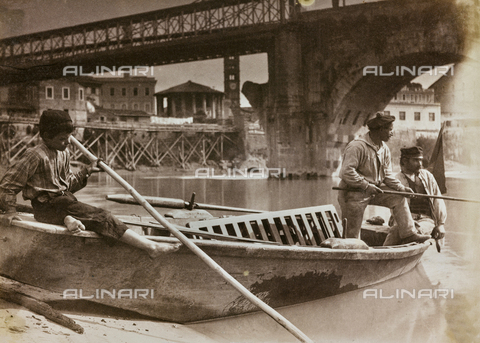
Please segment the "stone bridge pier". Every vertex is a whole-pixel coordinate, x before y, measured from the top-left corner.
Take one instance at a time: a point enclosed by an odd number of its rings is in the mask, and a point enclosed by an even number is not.
[[[264,94],[261,102],[254,101],[262,114],[269,147],[269,166],[286,168],[288,173],[329,176],[338,171],[342,153],[346,144],[363,130],[366,120],[375,112],[383,109],[401,88],[430,67],[456,63],[468,58],[479,58],[471,53],[479,37],[479,1],[422,0],[418,1],[401,1],[386,1],[323,11],[302,12],[299,16],[300,20],[295,20],[278,31],[268,53],[269,73],[269,85],[257,86]]]

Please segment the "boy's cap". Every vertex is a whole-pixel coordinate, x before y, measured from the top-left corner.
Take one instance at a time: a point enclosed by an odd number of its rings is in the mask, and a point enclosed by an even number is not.
[[[39,124],[39,129],[40,133],[50,131],[48,132],[53,132],[58,129],[59,129],[66,124],[69,126],[73,124],[72,120],[69,115],[68,112],[60,110],[45,110],[40,117]]]
[[[377,112],[375,117],[366,122],[369,129],[377,129],[381,127],[394,121],[395,121],[395,117],[391,115],[387,115],[382,113],[383,112]]]

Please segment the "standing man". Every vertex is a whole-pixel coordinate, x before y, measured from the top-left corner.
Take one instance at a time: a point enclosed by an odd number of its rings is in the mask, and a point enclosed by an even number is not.
[[[389,188],[398,191],[414,193],[412,189],[403,185],[393,174],[391,164],[391,153],[386,143],[393,135],[393,123],[396,117],[378,112],[375,117],[367,122],[369,132],[350,142],[345,148],[340,175],[341,180],[339,186],[345,190],[340,191],[338,199],[342,213],[342,217],[347,219],[347,226],[346,237],[353,238],[360,238],[361,226],[366,205],[376,205],[390,208],[398,225],[398,232],[401,245],[413,242],[423,242],[429,239],[430,235],[421,235],[417,233],[412,216],[410,212],[406,198],[400,195],[384,194],[381,187],[383,183]]]
[[[423,160],[423,148],[415,146],[401,149],[401,155],[400,160],[401,172],[395,176],[404,186],[413,189],[415,193],[440,196],[442,195],[438,185],[432,173],[422,168]],[[444,226],[447,216],[446,206],[444,200],[424,197],[414,197],[408,200],[410,210],[419,230],[423,234],[430,235],[437,240],[442,240],[445,236],[445,230]],[[399,234],[397,226],[393,226],[386,239],[384,245],[394,245],[400,242]]]

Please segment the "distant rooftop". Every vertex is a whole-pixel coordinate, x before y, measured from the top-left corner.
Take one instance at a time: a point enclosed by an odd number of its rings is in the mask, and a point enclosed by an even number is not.
[[[187,82],[176,86],[175,86],[159,92],[155,93],[155,95],[166,95],[176,93],[206,93],[223,94],[223,92],[221,92],[207,86],[203,85],[190,81]]]

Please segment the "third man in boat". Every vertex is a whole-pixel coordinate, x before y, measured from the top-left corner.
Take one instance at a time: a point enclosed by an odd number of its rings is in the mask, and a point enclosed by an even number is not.
[[[413,242],[424,242],[432,236],[418,234],[411,214],[408,205],[407,199],[403,195],[384,194],[382,188],[405,192],[413,193],[412,189],[403,185],[394,175],[392,171],[390,150],[385,143],[393,136],[393,123],[396,117],[378,112],[375,117],[367,122],[368,132],[352,141],[345,148],[340,174],[341,181],[339,185],[341,189],[338,198],[342,213],[342,217],[347,219],[347,225],[346,238],[360,238],[361,227],[365,210],[368,205],[384,206],[390,208],[398,225],[398,232],[401,245]]]
[[[428,195],[441,196],[442,194],[433,174],[423,168],[423,148],[416,146],[406,148],[402,148],[400,160],[401,172],[395,176],[404,186],[409,187],[416,193]],[[423,197],[418,196],[408,199],[409,207],[418,229],[421,233],[430,235],[437,240],[442,240],[445,236],[445,229],[444,227],[447,216],[446,206],[443,199]],[[391,229],[385,241],[384,245],[392,245],[399,244],[400,240],[398,233],[398,228],[395,224]]]

